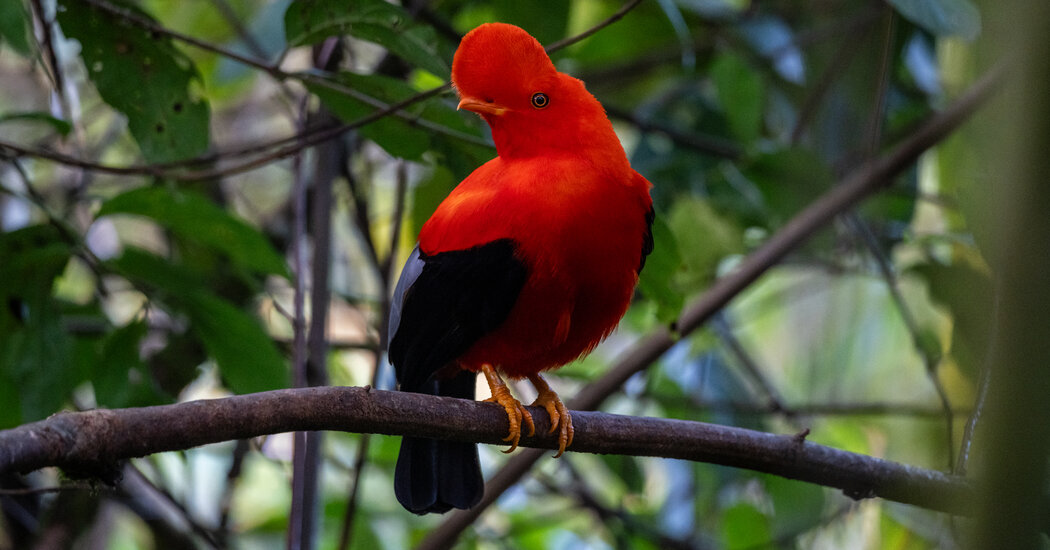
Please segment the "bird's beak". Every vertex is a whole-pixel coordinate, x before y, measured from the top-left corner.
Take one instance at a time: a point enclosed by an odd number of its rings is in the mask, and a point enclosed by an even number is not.
[[[457,109],[465,109],[480,114],[487,114],[499,116],[503,115],[508,109],[496,103],[483,101],[472,97],[463,97],[457,106]]]

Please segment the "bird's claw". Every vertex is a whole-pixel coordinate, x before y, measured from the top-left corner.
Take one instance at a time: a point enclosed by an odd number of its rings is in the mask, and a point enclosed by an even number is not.
[[[520,440],[523,425],[527,428],[529,437],[535,435],[535,429],[534,422],[531,415],[523,405],[506,391],[502,392],[498,392],[483,401],[492,402],[502,405],[507,414],[509,423],[509,432],[507,436],[503,438],[503,441],[509,442],[511,446],[502,452],[509,453],[516,449]]]
[[[509,423],[509,434],[502,440],[509,442],[511,446],[503,453],[509,453],[515,450],[518,446],[521,436],[522,424],[526,427],[530,437],[535,435],[535,428],[533,418],[527,409],[516,399],[510,393],[506,385],[490,365],[482,365],[482,371],[486,377],[492,396],[483,401],[498,403],[503,407],[507,414]]]
[[[558,429],[558,440],[559,444],[558,451],[554,458],[562,456],[566,448],[572,443],[574,435],[574,429],[569,411],[557,395],[542,378],[536,375],[529,378],[536,387],[539,393],[532,406],[544,406],[550,418],[551,426],[547,433],[553,433]]]

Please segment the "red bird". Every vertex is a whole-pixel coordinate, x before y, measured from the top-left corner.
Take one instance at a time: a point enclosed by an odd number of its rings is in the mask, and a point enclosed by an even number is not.
[[[392,301],[389,355],[402,391],[474,399],[476,372],[485,374],[494,400],[508,412],[510,452],[519,442],[523,424],[533,436],[534,426],[528,410],[510,394],[500,375],[531,380],[540,394],[534,405],[544,405],[551,419],[551,431],[559,430],[559,457],[574,437],[569,412],[540,375],[587,354],[614,329],[629,305],[639,273],[653,247],[651,184],[632,168],[603,108],[578,79],[557,71],[540,43],[519,27],[492,22],[478,27],[464,37],[452,61],[452,81],[460,97],[459,107],[479,114],[490,125],[498,156],[475,170],[444,200],[420,231],[419,243],[403,270]],[[404,437],[395,471],[395,494],[406,510],[419,514],[469,508],[480,500],[483,489],[476,444]]]

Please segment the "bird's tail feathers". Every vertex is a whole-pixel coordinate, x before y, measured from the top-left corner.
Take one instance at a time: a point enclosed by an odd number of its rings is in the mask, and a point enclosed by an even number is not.
[[[477,504],[483,495],[484,483],[480,469],[477,445],[473,443],[446,441],[404,436],[396,465],[394,485],[396,498],[408,510],[416,514],[443,513],[453,508],[467,509]],[[431,381],[417,391],[423,393],[469,399],[474,399],[476,373],[462,371],[454,377],[446,380]]]

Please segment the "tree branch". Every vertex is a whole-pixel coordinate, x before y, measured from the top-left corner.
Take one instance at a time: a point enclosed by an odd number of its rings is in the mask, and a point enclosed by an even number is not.
[[[211,443],[293,431],[331,430],[392,435],[422,436],[502,445],[506,430],[506,416],[500,407],[488,403],[358,387],[316,387],[283,390],[151,407],[59,413],[47,419],[0,432],[0,474],[57,466],[81,473],[112,469],[114,461],[160,452],[185,449]],[[691,421],[616,415],[596,412],[572,411],[576,435],[571,451],[676,458],[750,469],[840,489],[853,498],[878,497],[960,515],[972,514],[973,488],[962,478],[808,442],[800,435],[780,435]],[[556,449],[557,437],[547,434],[548,421],[541,408],[533,407],[537,436],[522,438],[521,446]]]

